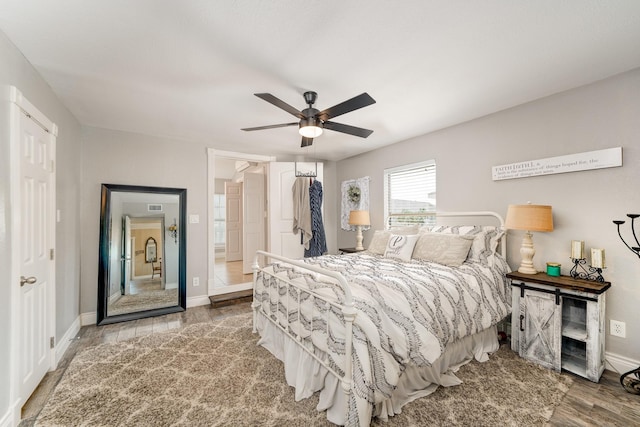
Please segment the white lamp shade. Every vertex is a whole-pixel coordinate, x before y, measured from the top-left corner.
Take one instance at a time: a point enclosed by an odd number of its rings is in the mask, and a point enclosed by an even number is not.
[[[355,211],[350,211],[348,224],[352,225],[370,225],[370,220],[369,211],[363,210],[353,210]]]

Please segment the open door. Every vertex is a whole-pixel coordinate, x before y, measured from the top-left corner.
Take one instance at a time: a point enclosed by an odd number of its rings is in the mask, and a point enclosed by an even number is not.
[[[121,295],[126,295],[130,294],[130,282],[132,277],[131,272],[132,253],[131,230],[131,218],[127,215],[123,215],[122,222],[122,240],[121,271],[121,281],[120,285]]]
[[[270,162],[269,167],[269,252],[295,259],[304,258],[304,247],[300,241],[300,235],[293,234],[293,199],[292,188],[296,178],[294,162]],[[317,179],[322,182],[323,176],[323,163],[317,163]]]
[[[264,174],[260,173],[244,173],[243,204],[244,215],[243,232],[243,274],[248,274],[252,273],[252,265],[256,250],[265,250],[265,189]]]
[[[243,222],[242,191],[243,183],[237,183],[227,182],[225,185],[226,211],[226,232],[225,253],[226,261],[238,261],[243,259]]]

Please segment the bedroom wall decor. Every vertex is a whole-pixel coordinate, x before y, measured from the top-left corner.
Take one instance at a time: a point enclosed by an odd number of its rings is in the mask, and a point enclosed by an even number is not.
[[[510,179],[523,178],[534,176],[564,173],[622,166],[622,147],[618,147],[608,149],[533,160],[495,166],[492,169],[492,178],[494,181]]]
[[[348,231],[356,231],[356,226],[349,223],[350,211],[369,211],[369,187],[370,177],[366,175],[365,177],[343,181],[341,185],[341,229]],[[365,231],[369,229],[370,225],[363,225],[361,230]]]

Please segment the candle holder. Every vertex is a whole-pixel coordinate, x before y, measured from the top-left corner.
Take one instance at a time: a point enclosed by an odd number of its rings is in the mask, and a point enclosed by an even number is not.
[[[620,230],[620,226],[626,222],[622,220],[614,220],[613,222],[617,227],[617,231],[620,238],[627,248],[637,256],[640,258],[640,241],[636,232],[634,223],[636,218],[640,217],[640,214],[626,214],[631,220],[631,230],[633,237],[635,241],[638,246],[632,246],[626,242],[622,235]]]
[[[570,274],[572,278],[587,280],[600,282],[604,282],[604,278],[602,274],[603,269],[590,266],[586,266],[586,258],[571,258],[574,265],[570,271]]]

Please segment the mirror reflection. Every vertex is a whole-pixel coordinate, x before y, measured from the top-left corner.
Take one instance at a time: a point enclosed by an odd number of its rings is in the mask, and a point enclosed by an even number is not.
[[[146,187],[103,184],[102,195],[98,305],[98,325],[185,310],[186,305],[185,234],[185,224],[186,190],[156,187]]]

